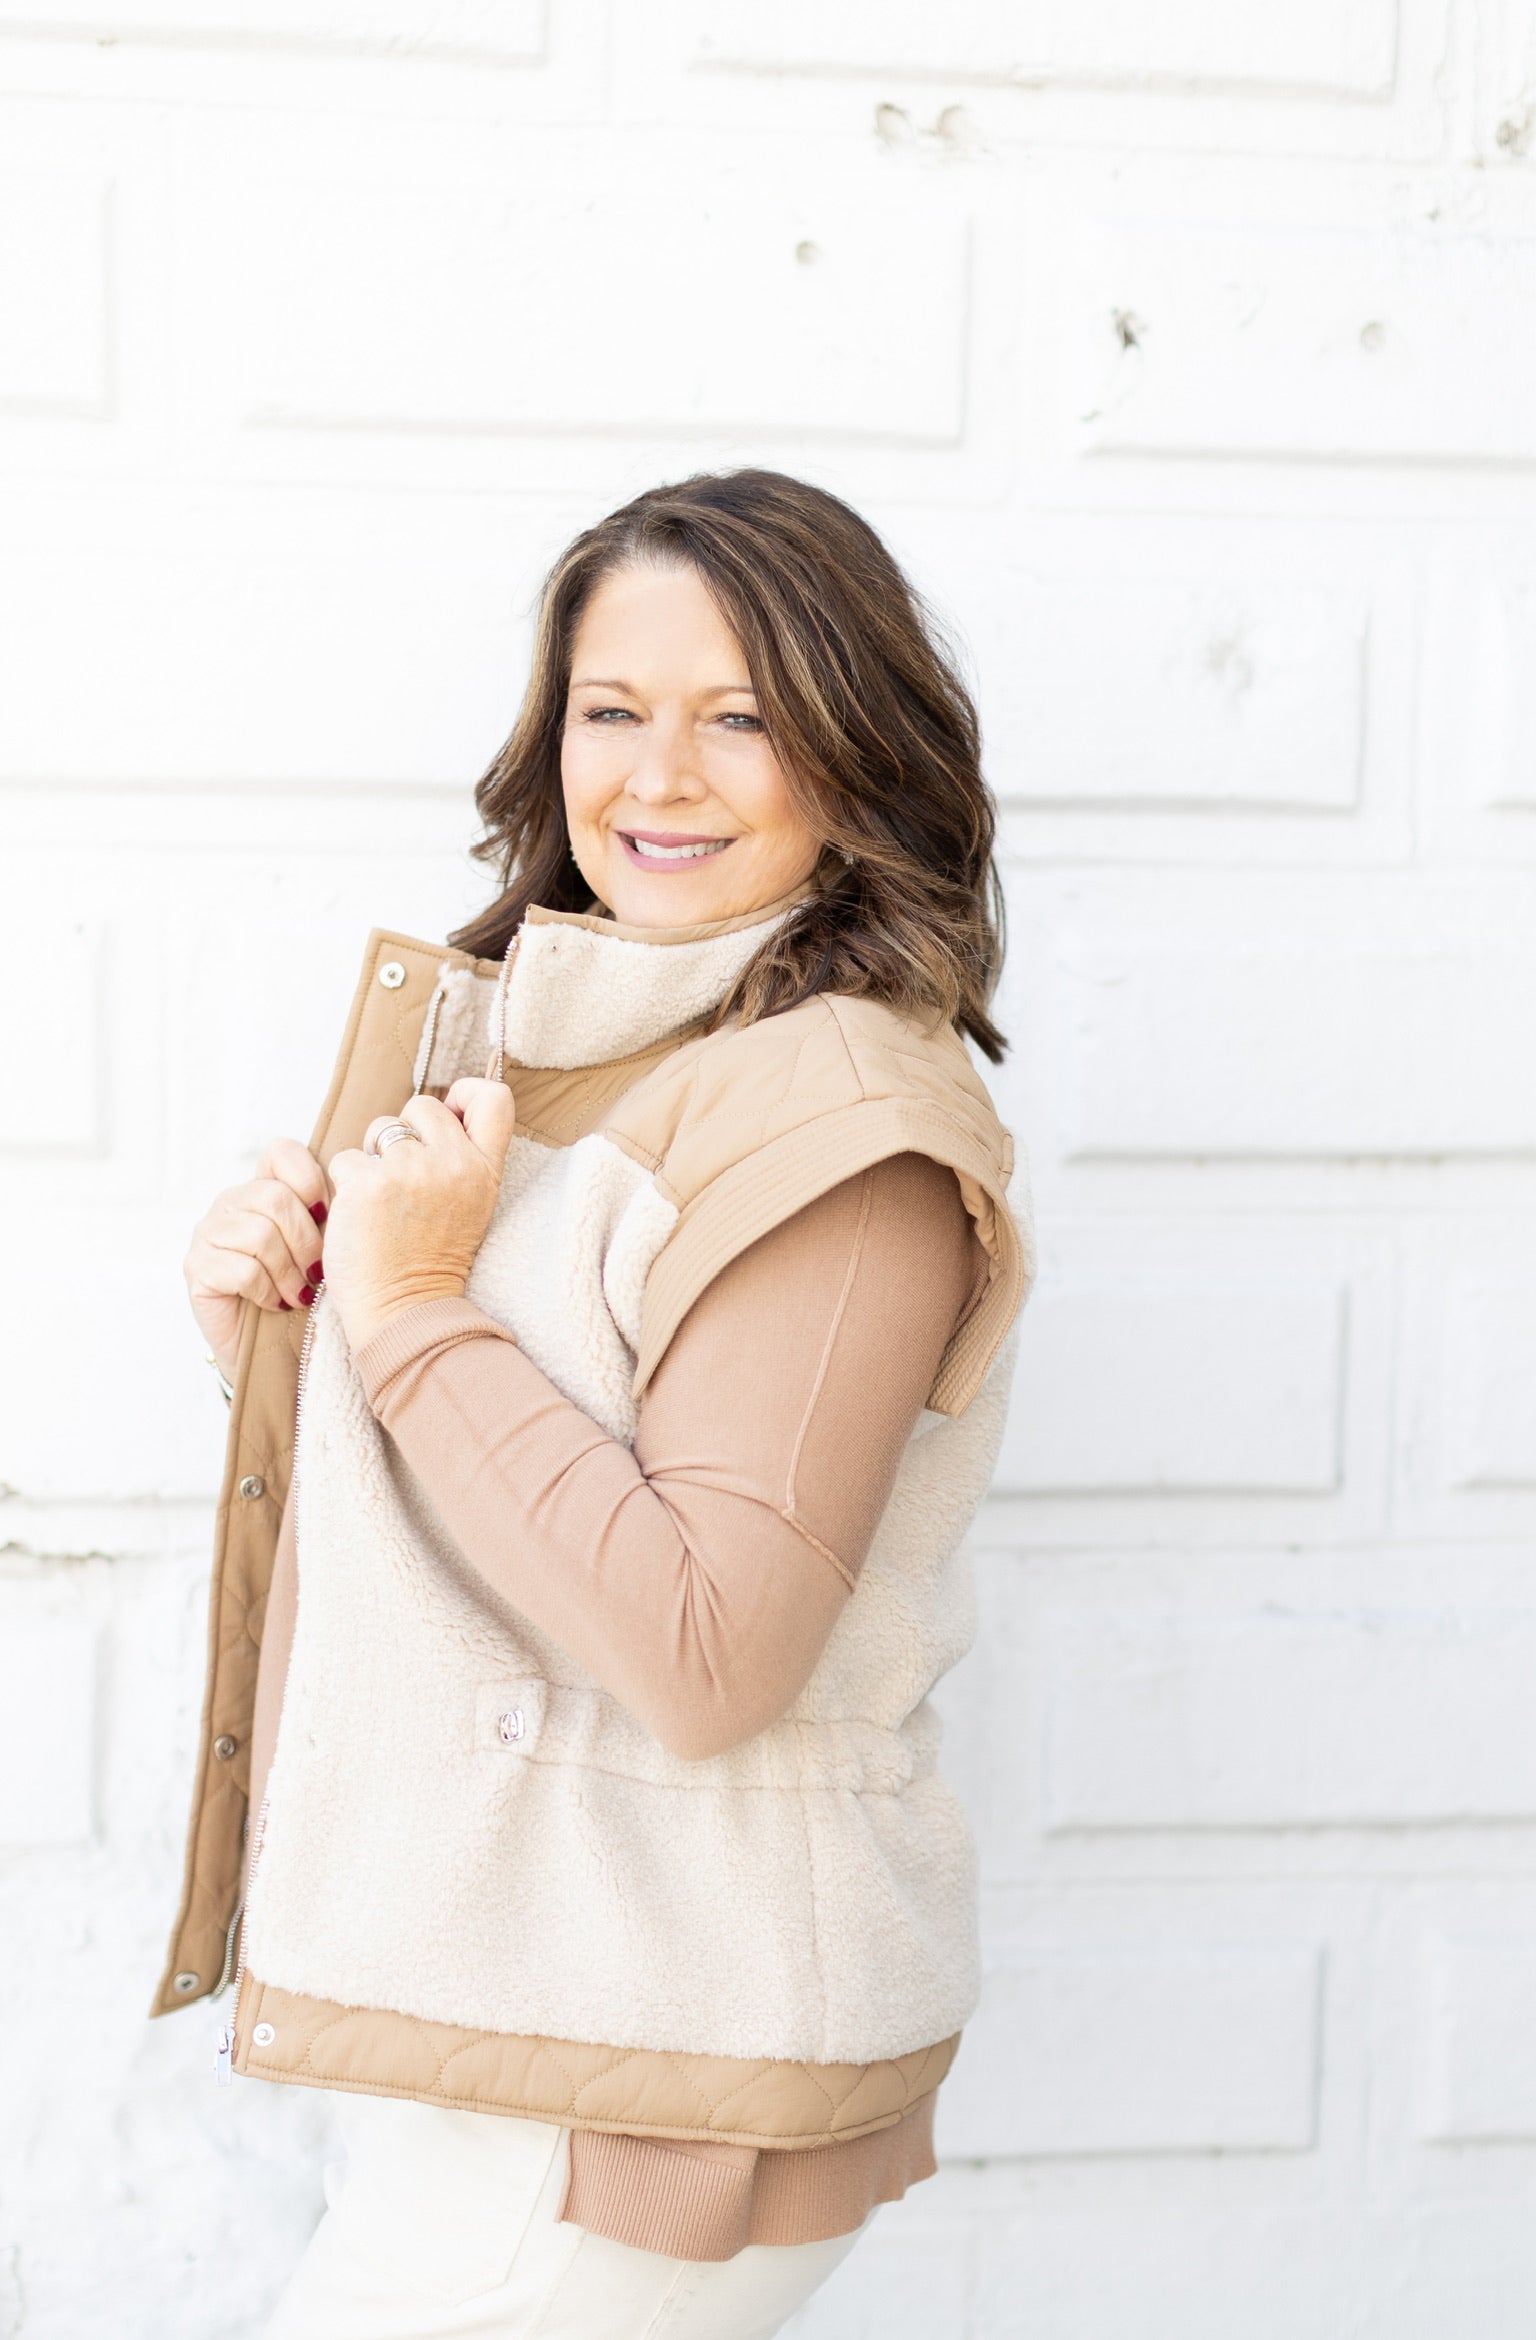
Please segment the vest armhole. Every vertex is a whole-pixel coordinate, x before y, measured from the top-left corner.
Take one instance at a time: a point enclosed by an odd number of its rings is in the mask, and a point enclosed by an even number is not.
[[[751,1244],[836,1187],[882,1160],[907,1152],[921,1154],[955,1171],[966,1207],[992,1266],[987,1285],[946,1346],[928,1401],[934,1412],[961,1414],[979,1389],[1025,1296],[1033,1272],[1021,1231],[1008,1205],[1001,1163],[993,1150],[940,1107],[925,1100],[896,1098],[853,1102],[779,1137],[722,1173],[683,1209],[677,1227],[651,1268],[645,1291],[634,1393],[641,1397],[689,1309],[713,1280]]]

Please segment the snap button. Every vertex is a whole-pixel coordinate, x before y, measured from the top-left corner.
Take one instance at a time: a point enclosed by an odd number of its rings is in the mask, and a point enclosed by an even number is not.
[[[253,1474],[243,1477],[238,1484],[238,1493],[243,1499],[252,1500],[259,1498],[265,1493],[265,1483],[262,1477]]]
[[[515,1708],[502,1713],[498,1720],[499,1735],[503,1743],[511,1744],[519,1741],[524,1737],[526,1725],[522,1708]]]
[[[226,1733],[216,1738],[213,1744],[213,1752],[220,1761],[229,1761],[237,1753],[239,1741],[233,1736]]]
[[[268,2022],[261,2022],[255,2026],[252,2034],[253,2044],[262,2047],[270,2046],[275,2041],[276,2035],[274,2026]]]
[[[173,1980],[173,1989],[181,1995],[188,1995],[198,1989],[200,1981],[199,1975],[188,1970],[176,1974]]]
[[[399,961],[390,961],[383,964],[378,971],[378,980],[383,987],[392,990],[400,988],[406,981],[406,969]]]

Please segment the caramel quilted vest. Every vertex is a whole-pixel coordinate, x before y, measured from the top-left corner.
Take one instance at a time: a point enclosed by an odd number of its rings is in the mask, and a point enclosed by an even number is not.
[[[357,1142],[359,1116],[498,1063],[519,1107],[500,1197],[467,1290],[565,1394],[616,1440],[632,1441],[640,1396],[689,1306],[730,1259],[814,1198],[890,1154],[917,1150],[953,1168],[992,1270],[948,1347],[858,1581],[811,1678],[785,1717],[743,1745],[695,1763],[670,1753],[550,1639],[479,1587],[368,1405],[335,1314],[323,1297],[310,1315],[296,1414],[297,1628],[246,1910],[233,2059],[240,2070],[607,2127],[807,2146],[886,2124],[938,2083],[976,1994],[975,1881],[966,1823],[939,1773],[930,1688],[970,1643],[972,1602],[961,1542],[993,1467],[1006,1397],[1006,1336],[1029,1278],[1025,1241],[1006,1199],[1012,1151],[960,1041],[871,1002],[824,996],[756,1025],[700,1030],[768,931],[765,915],[667,936],[535,911],[504,969],[378,936],[317,1152]],[[231,1526],[251,1502],[281,1504],[279,1471],[243,1472],[258,1349],[292,1354],[281,1317],[247,1325],[224,1510]],[[361,1027],[389,990],[404,1083],[347,1104]],[[162,2007],[217,1986],[227,1954],[170,1973]],[[227,1731],[215,1696],[204,1776],[215,1781]],[[207,1807],[195,1821],[189,1897],[197,1892]]]

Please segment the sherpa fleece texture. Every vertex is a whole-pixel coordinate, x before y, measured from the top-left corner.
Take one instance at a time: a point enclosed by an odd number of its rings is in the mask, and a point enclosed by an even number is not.
[[[974,2008],[977,1981],[972,1850],[961,1811],[935,1770],[938,1729],[926,1695],[973,1636],[969,1573],[958,1548],[994,1464],[1007,1396],[1006,1351],[962,1410],[919,1422],[854,1595],[791,1714],[743,1746],[698,1764],[674,1757],[553,1643],[490,1594],[460,1557],[370,1409],[333,1310],[322,1299],[314,1314],[297,1449],[298,1623],[248,1921],[248,1964],[267,1984],[305,1996],[490,2030],[693,2054],[841,2063],[899,2056],[954,2033]],[[565,1393],[616,1439],[631,1440],[646,1286],[679,1221],[665,1175],[598,1131],[563,1149],[514,1139],[499,1203],[467,1289]],[[509,1052],[530,1063],[554,1043],[575,1063],[638,1051],[709,1010],[697,972],[713,951],[718,999],[741,965],[741,934],[657,950],[570,920],[579,948],[530,951],[525,930],[508,988]]]
[[[520,930],[501,985],[468,968],[444,969],[435,1013],[427,1018],[415,1072],[416,1085],[448,1086],[455,1077],[485,1071],[487,1057],[503,1056],[529,1069],[571,1069],[619,1061],[711,1014],[784,914],[781,908],[704,929],[681,929],[659,939],[597,915],[573,917],[532,908]]]

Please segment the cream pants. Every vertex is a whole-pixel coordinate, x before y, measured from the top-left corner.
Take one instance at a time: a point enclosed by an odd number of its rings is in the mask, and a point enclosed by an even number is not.
[[[565,2181],[568,2131],[549,2124],[361,2095],[334,2098],[348,2162],[341,2178],[326,2172],[327,2209],[263,2340],[530,2340],[769,2340],[843,2259],[858,2236],[792,2246],[746,2248],[729,2261],[700,2264],[640,2251],[556,2220]]]

